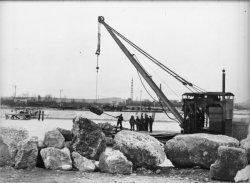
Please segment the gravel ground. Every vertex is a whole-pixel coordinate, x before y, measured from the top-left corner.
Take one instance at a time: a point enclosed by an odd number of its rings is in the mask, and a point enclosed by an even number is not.
[[[92,183],[96,182],[107,183],[135,183],[139,182],[148,183],[179,183],[190,182],[194,183],[207,182],[220,182],[209,179],[209,170],[199,169],[186,169],[166,168],[162,168],[155,171],[147,170],[143,169],[137,170],[132,174],[130,175],[110,174],[97,172],[89,173],[82,172],[76,171],[57,171],[49,170],[38,168],[31,170],[18,170],[8,167],[0,168],[0,183],[15,183],[19,182],[32,183],[76,183]]]

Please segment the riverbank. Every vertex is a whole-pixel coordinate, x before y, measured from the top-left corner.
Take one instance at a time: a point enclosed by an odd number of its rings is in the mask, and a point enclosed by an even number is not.
[[[50,183],[54,182],[63,183],[92,183],[96,182],[109,183],[116,183],[121,182],[128,183],[137,183],[141,182],[146,183],[153,183],[151,182],[163,183],[167,182],[171,183],[198,182],[196,183],[205,182],[211,182],[209,175],[209,170],[203,169],[197,169],[193,168],[185,169],[180,169],[169,167],[165,167],[156,172],[137,171],[131,175],[111,174],[96,172],[91,173],[75,171],[59,171],[48,170],[40,168],[36,168],[30,171],[28,170],[18,170],[8,167],[10,168],[0,168],[0,172],[1,176],[0,178],[0,182],[6,182],[10,183],[19,182],[34,183],[32,182],[41,183]],[[219,182],[221,181],[216,181],[212,180],[212,182]]]

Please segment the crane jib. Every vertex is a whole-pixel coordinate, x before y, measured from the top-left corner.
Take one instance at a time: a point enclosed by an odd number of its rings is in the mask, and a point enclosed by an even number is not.
[[[103,24],[104,26],[121,49],[131,62],[142,76],[153,90],[161,100],[169,109],[181,124],[183,122],[183,118],[179,112],[177,111],[173,105],[164,94],[158,87],[152,79],[150,76],[149,78],[147,73],[128,50],[118,38],[112,30],[111,30],[109,25],[104,22],[104,18],[102,17],[98,17],[98,22]]]

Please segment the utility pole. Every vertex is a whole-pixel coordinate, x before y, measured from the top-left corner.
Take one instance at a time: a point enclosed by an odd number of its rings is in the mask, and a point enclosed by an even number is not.
[[[140,113],[142,110],[142,90],[140,90]]]
[[[15,100],[16,97],[17,85],[9,85],[13,87],[14,87],[14,92],[13,97]]]
[[[15,84],[14,87],[15,89],[14,98],[16,98],[16,90],[17,86]]]
[[[132,77],[131,84],[131,101],[133,101],[133,79]]]
[[[222,74],[222,93],[225,94],[225,70],[223,67]],[[225,100],[225,95],[223,95],[223,100]]]
[[[63,90],[61,88],[60,91],[60,108],[62,106],[61,95],[61,94]]]

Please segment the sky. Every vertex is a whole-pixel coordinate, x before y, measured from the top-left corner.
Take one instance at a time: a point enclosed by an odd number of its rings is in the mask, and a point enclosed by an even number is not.
[[[98,78],[97,93],[98,98],[114,97],[127,98],[131,97],[131,81],[133,77],[133,99],[151,99],[143,87],[141,83],[136,70],[103,26],[101,26],[101,52],[99,58],[99,72],[96,76],[96,57],[95,53],[97,45],[98,16],[104,16],[105,22],[174,71],[189,81],[208,91],[221,91],[222,85],[222,69],[226,69],[226,91],[234,93],[237,103],[249,99],[250,84],[249,79],[249,58],[250,30],[249,19],[250,3],[246,1],[196,1],[179,2],[175,1],[165,2],[159,1],[135,2],[97,1],[93,2],[65,1],[44,2],[28,1],[20,2],[0,1],[0,96],[13,96],[15,84],[17,88],[17,95],[27,94],[33,96],[50,94],[55,97],[59,97],[61,88],[63,97],[72,98],[96,98],[96,78]],[[189,91],[172,77],[155,66],[133,49],[126,45],[130,52],[136,55],[140,62],[150,74],[157,85],[162,84],[162,88],[166,96],[170,99],[181,99],[181,95]],[[143,81],[151,95],[156,98],[149,86]]]

